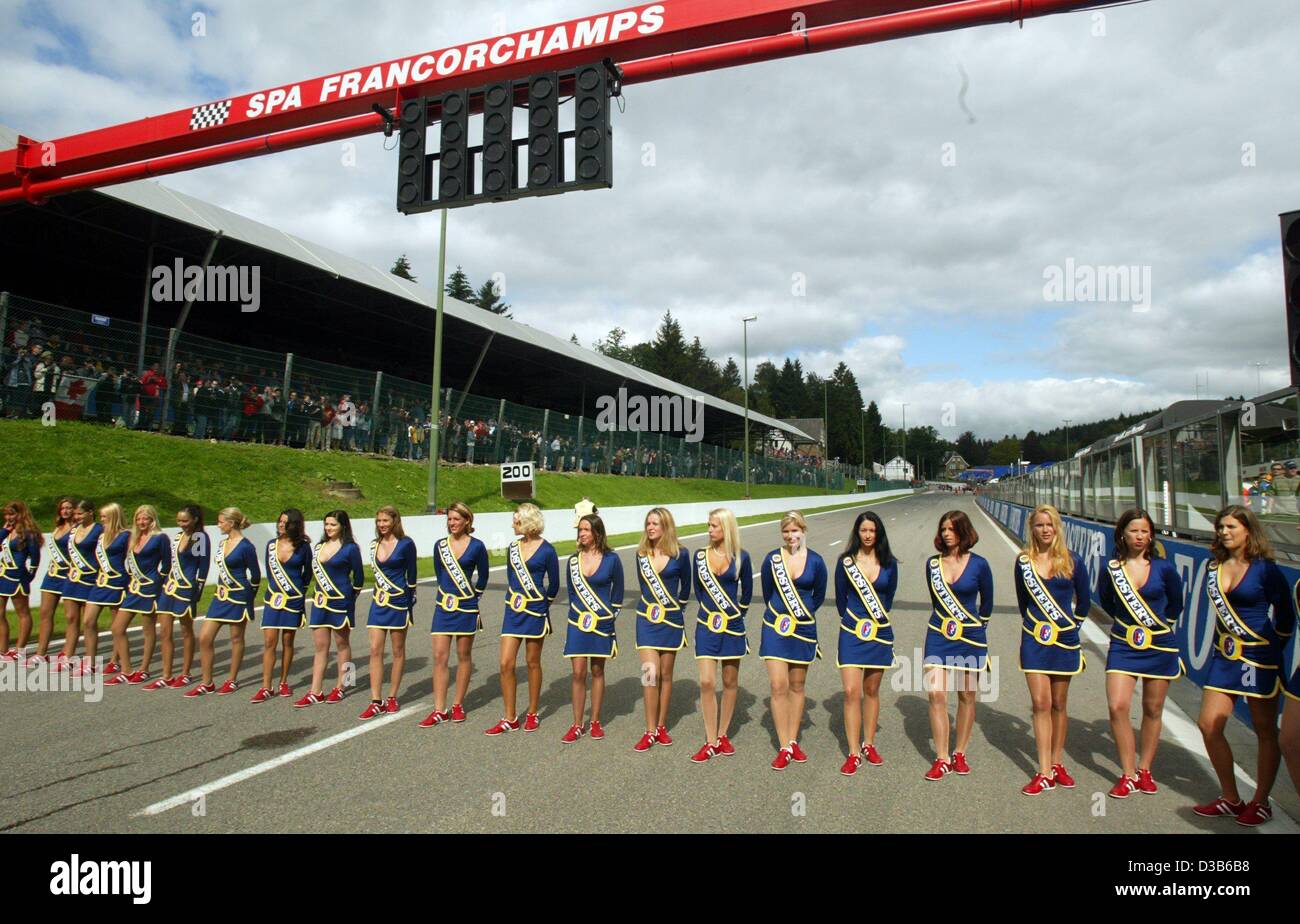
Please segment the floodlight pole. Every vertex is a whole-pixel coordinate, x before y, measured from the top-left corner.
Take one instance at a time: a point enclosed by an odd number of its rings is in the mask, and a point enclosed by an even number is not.
[[[447,231],[447,208],[441,211],[441,225],[438,264],[438,287],[436,305],[431,409],[429,441],[429,463],[427,513],[433,514],[437,513],[437,480],[440,446],[441,409],[440,402],[444,316],[446,249]]]

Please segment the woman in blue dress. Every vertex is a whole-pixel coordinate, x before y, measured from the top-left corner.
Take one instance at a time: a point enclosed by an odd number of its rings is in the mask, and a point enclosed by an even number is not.
[[[837,655],[845,696],[843,707],[848,756],[840,772],[852,776],[865,763],[877,767],[884,762],[874,745],[880,708],[879,693],[884,671],[894,666],[894,636],[890,615],[898,580],[897,562],[891,551],[885,527],[878,514],[869,510],[857,515],[844,551],[837,561],[835,571],[836,604],[840,619]]]
[[[258,554],[252,543],[241,532],[251,524],[239,508],[229,507],[219,511],[217,525],[223,537],[214,550],[213,563],[217,571],[215,596],[204,616],[200,635],[201,681],[184,695],[190,699],[215,692],[219,695],[228,695],[236,692],[238,674],[244,652],[246,627],[254,619],[254,608],[261,577]],[[215,640],[223,625],[230,625],[230,664],[227,678],[218,690],[214,682]]]
[[[418,554],[414,541],[405,534],[400,514],[394,506],[383,506],[376,512],[375,538],[369,547],[375,590],[368,616],[371,702],[359,717],[364,721],[382,713],[399,712],[397,697],[403,675],[407,632],[412,624],[418,578]],[[390,680],[390,694],[386,701],[382,699],[384,676],[384,656],[386,643],[391,643],[393,662]]]
[[[29,602],[31,586],[40,562],[40,552],[44,539],[27,505],[21,501],[12,501],[3,508],[3,524],[0,528],[0,660],[26,660],[25,649],[32,627],[32,620]],[[18,647],[10,649],[6,606],[11,599],[18,618]]]
[[[110,503],[100,509],[100,524],[102,528],[94,549],[94,556],[97,567],[94,585],[89,588],[82,619],[82,631],[85,641],[87,657],[93,672],[99,631],[99,618],[104,609],[109,612],[111,626],[125,597],[128,581],[126,558],[130,541],[130,533],[125,527],[122,509],[118,503]],[[103,676],[113,683],[121,683],[112,679],[123,672],[116,658],[121,656],[115,641],[112,659],[103,667]]]
[[[690,554],[677,540],[675,521],[667,508],[655,507],[647,513],[635,561],[640,593],[636,622],[636,642],[640,661],[646,732],[633,748],[642,754],[656,744],[664,746],[673,744],[666,726],[672,687],[672,677],[677,653],[686,645],[685,622],[692,575]]]
[[[926,579],[932,603],[923,654],[930,723],[937,757],[924,778],[936,782],[949,773],[964,775],[971,771],[965,755],[973,732],[978,675],[987,669],[988,648],[986,631],[993,605],[993,578],[987,560],[971,551],[980,539],[965,511],[953,510],[941,516],[934,544],[938,554],[927,560]],[[956,748],[950,752],[950,723],[947,705],[947,680],[953,678],[958,697],[956,720]]]
[[[1215,559],[1206,565],[1205,588],[1215,622],[1215,643],[1210,658],[1198,724],[1221,787],[1221,795],[1211,803],[1196,806],[1193,811],[1205,817],[1234,816],[1240,825],[1254,827],[1271,820],[1269,797],[1281,760],[1277,725],[1280,678],[1284,644],[1294,632],[1296,616],[1290,583],[1271,557],[1271,548],[1254,513],[1239,505],[1228,505],[1215,517],[1215,539],[1210,549]],[[1232,752],[1224,731],[1238,697],[1245,697],[1258,741],[1255,795],[1250,802],[1240,801]]]
[[[193,683],[192,670],[196,644],[193,623],[209,571],[210,549],[202,512],[198,506],[191,504],[184,507],[176,513],[176,522],[181,532],[171,539],[170,566],[158,600],[159,626],[159,639],[162,652],[162,676],[144,687],[146,691],[185,688]],[[175,653],[173,628],[178,619],[182,629],[182,673],[174,676]]]
[[[698,764],[717,756],[732,756],[736,752],[727,734],[734,715],[738,694],[738,676],[740,660],[749,651],[745,620],[752,599],[753,573],[750,555],[741,546],[738,526],[733,512],[725,507],[710,511],[708,522],[708,547],[694,552],[692,568],[695,593],[699,606],[695,631],[695,649],[700,681],[700,700],[706,738],[703,746],[691,759]],[[722,678],[721,709],[717,693],[717,677],[720,665]]]
[[[759,657],[766,662],[770,685],[773,722],[778,741],[783,743],[771,765],[774,770],[784,770],[791,761],[803,763],[808,759],[797,742],[805,708],[805,685],[808,666],[821,655],[817,640],[816,612],[824,601],[829,574],[821,556],[806,546],[806,521],[798,511],[785,514],[780,524],[783,546],[764,557],[761,572],[762,593],[765,605]]]
[[[541,654],[545,638],[552,632],[549,609],[559,591],[559,562],[554,547],[542,537],[544,522],[540,509],[532,503],[523,503],[517,507],[512,518],[514,533],[518,537],[509,547],[507,557],[507,594],[501,635],[499,672],[505,715],[500,722],[485,731],[487,735],[496,736],[521,727],[517,713],[516,661],[521,643],[525,645],[529,701],[522,727],[527,733],[539,728],[538,708],[542,682]]]
[[[591,713],[590,736],[597,741],[606,737],[600,719],[605,690],[605,667],[607,660],[617,657],[616,617],[623,603],[624,575],[621,560],[608,544],[605,526],[597,514],[580,517],[577,529],[577,552],[566,561],[566,581],[569,599],[568,622],[564,656],[570,660],[572,671],[571,690],[574,722],[561,740],[565,743],[575,743],[586,731],[583,721],[588,668],[591,675]]]
[[[1063,762],[1064,745],[1068,730],[1068,696],[1070,680],[1086,668],[1079,629],[1091,607],[1091,583],[1083,559],[1068,548],[1059,512],[1053,505],[1038,505],[1030,516],[1029,538],[1013,566],[1013,576],[1022,623],[1020,665],[1030,692],[1033,726],[1039,762],[1038,771],[1021,792],[1031,796],[1060,787],[1073,788],[1075,784]]]
[[[290,697],[292,693],[288,680],[294,658],[296,633],[306,624],[306,598],[311,582],[311,544],[307,534],[304,514],[298,508],[287,508],[277,517],[276,538],[268,541],[264,553],[267,582],[263,596],[262,623],[264,642],[261,686],[249,702],[262,703],[275,696]],[[279,689],[271,688],[277,659],[281,664]]]
[[[1117,745],[1122,770],[1121,777],[1107,795],[1122,799],[1136,791],[1152,795],[1159,790],[1150,773],[1161,732],[1163,709],[1169,685],[1184,673],[1174,629],[1184,607],[1183,582],[1171,562],[1155,555],[1155,527],[1147,512],[1135,507],[1122,513],[1113,532],[1115,553],[1098,583],[1098,595],[1102,608],[1113,616],[1106,670],[1106,686],[1112,731]],[[1130,716],[1133,696],[1139,677],[1142,681],[1141,755],[1139,760]]]
[[[149,505],[141,505],[133,514],[126,560],[128,583],[127,592],[112,624],[115,658],[122,665],[122,673],[110,679],[107,683],[141,684],[149,680],[149,672],[157,641],[157,604],[164,578],[170,569],[170,542],[160,529],[156,509]],[[132,668],[127,630],[135,615],[142,616],[143,648],[141,664],[137,670]]]
[[[354,540],[349,517],[345,511],[336,510],[326,514],[323,523],[324,534],[313,550],[312,573],[316,588],[311,604],[309,625],[313,631],[314,654],[312,680],[308,693],[293,704],[298,709],[322,703],[336,704],[343,700],[348,679],[344,676],[352,661],[350,635],[355,622],[355,599],[364,584],[364,568],[359,547]],[[335,646],[337,669],[337,684],[326,696],[322,690],[332,639]]]
[[[46,663],[49,659],[49,647],[52,637],[54,618],[63,594],[71,565],[68,550],[68,544],[76,519],[74,499],[65,497],[59,500],[52,535],[52,541],[48,547],[50,560],[40,586],[41,593],[37,653],[28,662],[29,666]],[[75,637],[75,627],[69,625],[65,631],[65,640],[70,635]],[[23,647],[24,638],[19,637],[19,649]]]
[[[435,708],[419,725],[427,728],[447,721],[464,722],[466,717],[463,705],[472,672],[472,648],[475,634],[481,626],[479,602],[489,579],[489,561],[486,546],[473,535],[473,513],[465,503],[457,502],[449,506],[446,518],[448,537],[436,541],[433,555],[438,594],[431,630],[433,658],[433,688]],[[449,657],[453,637],[457,648],[456,694],[449,713],[445,707],[450,680]]]
[[[76,525],[70,535],[68,545],[70,567],[62,596],[67,626],[64,647],[55,667],[56,671],[70,669],[77,676],[93,672],[91,645],[97,643],[97,632],[94,641],[87,639],[85,645],[86,654],[80,662],[74,662],[73,657],[82,634],[82,626],[91,591],[97,579],[98,563],[95,553],[104,526],[97,522],[96,508],[92,502],[82,499],[75,504],[74,521]]]

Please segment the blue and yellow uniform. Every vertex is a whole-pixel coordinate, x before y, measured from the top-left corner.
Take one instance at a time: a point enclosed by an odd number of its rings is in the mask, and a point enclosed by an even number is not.
[[[229,623],[239,623],[253,620],[257,588],[262,578],[254,545],[243,536],[228,555],[225,551],[226,541],[217,542],[213,557],[213,563],[217,570],[216,592],[204,618],[212,622]]]
[[[559,565],[558,556],[552,544],[544,539],[526,562],[522,557],[521,542],[517,540],[510,545],[507,558],[507,594],[501,636],[506,637],[541,639],[552,632],[549,615],[549,609],[559,592]]]
[[[1037,572],[1036,567],[1028,554],[1020,553],[1013,567],[1013,575],[1022,622],[1020,665],[1022,672],[1069,676],[1080,674],[1087,667],[1080,636],[1080,626],[1091,608],[1091,584],[1084,562],[1078,554],[1071,552],[1073,577],[1057,575],[1045,581]]]
[[[934,554],[926,563],[926,578],[932,602],[932,610],[928,623],[923,661],[926,666],[970,672],[986,670],[988,649],[986,633],[993,606],[993,578],[987,559],[971,552],[967,565],[957,580],[949,585],[943,576],[939,556]]]
[[[692,569],[696,598],[699,603],[695,636],[696,659],[730,660],[739,659],[750,652],[744,619],[752,600],[753,584],[752,562],[748,552],[741,550],[737,559],[733,559],[723,574],[715,574],[709,565],[707,548],[694,553]]]
[[[448,538],[437,540],[433,556],[438,587],[438,597],[431,630],[431,635],[474,635],[481,626],[479,600],[487,585],[489,574],[489,560],[486,547],[482,541],[471,536],[459,559],[452,552]]]
[[[118,608],[124,600],[129,577],[126,572],[126,558],[130,541],[130,533],[124,529],[110,542],[105,542],[103,533],[96,544],[94,553],[98,566],[98,570],[94,586],[90,589],[87,602],[105,607]]]
[[[126,567],[128,578],[127,592],[120,608],[122,611],[152,616],[158,611],[158,601],[165,575],[170,569],[171,543],[163,533],[159,532],[149,537],[144,546],[138,553],[129,545],[126,557]]]
[[[208,539],[205,533],[199,532],[192,535],[184,550],[179,549],[182,532],[171,539],[170,567],[158,601],[158,611],[180,618],[192,618],[196,616],[199,602],[209,571]]]
[[[1256,558],[1251,561],[1240,582],[1224,594],[1219,583],[1219,564],[1212,560],[1207,565],[1205,585],[1211,611],[1216,619],[1214,643],[1204,688],[1229,694],[1260,698],[1272,698],[1279,690],[1284,641],[1292,635],[1295,626],[1296,612],[1289,582],[1279,567],[1267,558]]]
[[[24,537],[0,527],[0,596],[12,598],[19,595],[29,596],[31,583],[35,576],[40,560],[40,534],[31,534]]]
[[[840,618],[840,629],[837,652],[837,668],[885,669],[894,666],[894,634],[889,614],[897,588],[898,572],[896,560],[880,567],[875,580],[869,580],[852,557],[842,555],[837,561],[835,576],[836,605]]]
[[[50,561],[41,583],[40,590],[44,593],[61,596],[66,589],[66,584],[71,568],[71,562],[69,557],[68,546],[72,533],[70,529],[60,536],[54,536],[53,540],[49,547],[50,555]]]
[[[262,629],[300,630],[306,625],[306,596],[311,583],[312,561],[311,542],[305,539],[299,542],[286,562],[278,561],[278,538],[269,540],[264,555],[266,567],[267,585],[263,593]]]
[[[637,555],[635,560],[638,576],[640,599],[637,609],[636,632],[636,649],[676,651],[685,647],[685,605],[688,601],[692,582],[690,552],[684,548],[679,548],[677,555],[667,560],[661,572],[655,572],[652,561],[648,557]]]
[[[414,541],[409,536],[399,539],[388,558],[381,562],[377,560],[378,540],[371,541],[370,554],[375,581],[375,591],[368,615],[367,626],[388,630],[408,630],[412,624],[418,578],[418,555]]]
[[[568,625],[564,654],[566,658],[586,657],[613,658],[617,656],[617,648],[615,618],[623,603],[624,587],[623,567],[617,554],[612,551],[605,553],[595,573],[588,577],[581,573],[580,555],[576,554],[569,557],[566,570],[566,580],[569,598]]]
[[[80,541],[75,540],[75,532],[69,534],[70,538],[68,547],[71,566],[65,585],[63,600],[88,603],[97,578],[99,566],[95,552],[98,546],[98,540],[103,531],[102,525],[95,522]]]
[[[1291,658],[1289,665],[1284,656],[1282,663],[1282,677],[1283,691],[1288,698],[1300,700],[1300,657],[1297,653],[1295,645],[1290,645]],[[1300,617],[1300,581],[1293,589],[1293,603],[1296,603],[1296,612]]]
[[[776,550],[765,556],[761,570],[762,593],[766,604],[760,647],[760,659],[806,665],[822,656],[817,641],[816,612],[824,601],[828,579],[828,573],[822,556],[808,548],[804,569],[797,579],[790,579],[783,549]]]
[[[1176,568],[1162,557],[1150,560],[1148,577],[1141,588],[1135,587],[1119,560],[1107,562],[1107,572],[1099,580],[1098,594],[1101,605],[1114,618],[1106,667],[1106,673],[1119,673],[1142,678],[1175,680],[1184,672],[1175,633],[1175,625],[1184,608],[1183,584]]]
[[[364,570],[360,550],[355,542],[349,542],[340,546],[328,560],[322,561],[319,555],[322,543],[314,547],[312,557],[312,573],[316,586],[308,625],[312,628],[328,627],[336,630],[353,627],[355,623],[355,604],[357,595],[364,584]]]

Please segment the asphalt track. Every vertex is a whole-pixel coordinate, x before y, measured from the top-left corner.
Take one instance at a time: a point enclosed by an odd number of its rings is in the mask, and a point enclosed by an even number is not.
[[[416,727],[431,707],[430,593],[424,593],[410,637],[401,712],[364,724],[356,718],[368,700],[367,633],[353,633],[359,685],[341,705],[294,709],[287,699],[249,705],[260,674],[261,634],[250,628],[238,694],[187,700],[179,692],[107,687],[98,703],[73,692],[0,694],[5,745],[0,754],[0,831],[81,833],[446,832],[745,832],[1295,833],[1300,829],[1284,810],[1257,832],[1193,815],[1189,807],[1218,793],[1193,720],[1171,702],[1154,773],[1162,791],[1118,801],[1103,797],[1119,773],[1107,718],[1099,627],[1089,629],[1088,670],[1072,684],[1067,761],[1078,786],[1030,798],[1018,793],[1036,765],[1026,686],[1017,666],[1020,625],[1011,588],[1012,546],[969,498],[922,494],[878,506],[902,569],[893,614],[901,667],[885,676],[877,745],[886,763],[843,777],[842,686],[833,660],[838,625],[831,589],[817,619],[826,659],[811,666],[802,744],[810,759],[779,773],[769,769],[776,745],[767,706],[766,672],[758,659],[758,606],[749,619],[752,654],[741,663],[741,693],[731,737],[739,753],[698,767],[688,759],[704,739],[693,648],[678,659],[670,722],[675,744],[637,755],[631,748],[643,730],[641,691],[630,609],[619,616],[620,656],[609,666],[604,741],[559,742],[571,721],[568,665],[562,656],[564,593],[552,613],[558,632],[546,643],[540,731],[489,738],[482,732],[503,715],[496,666],[505,574],[494,570],[483,608],[487,628],[476,640],[466,724]],[[992,564],[997,592],[989,643],[997,664],[992,693],[981,699],[969,756],[973,773],[929,784],[921,779],[933,757],[925,697],[916,666],[930,606],[922,574],[939,514],[953,506],[968,510],[982,537],[978,549]],[[809,517],[809,544],[831,562],[847,536],[855,510]],[[776,523],[742,529],[742,542],[756,555],[780,541]],[[297,697],[310,683],[310,640],[301,632],[292,680]],[[1294,804],[1284,768],[1275,789],[1285,805]],[[1194,710],[1196,691],[1184,680],[1177,698]],[[1253,769],[1254,751],[1237,746],[1238,765]],[[228,648],[218,648],[217,678],[225,672]],[[625,572],[632,576],[631,550],[623,550]],[[520,704],[527,692],[520,658]]]

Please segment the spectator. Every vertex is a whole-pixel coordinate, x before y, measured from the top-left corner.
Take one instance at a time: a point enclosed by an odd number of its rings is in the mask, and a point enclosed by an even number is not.
[[[6,372],[4,381],[6,388],[6,416],[12,418],[21,418],[29,416],[32,397],[35,366],[41,351],[40,345],[34,344],[18,351]]]
[[[54,402],[57,395],[62,375],[62,371],[50,351],[46,350],[40,356],[33,373],[33,392],[37,411],[43,412],[45,404]]]
[[[372,417],[368,403],[363,401],[357,408],[357,436],[358,444],[355,449],[367,452],[371,450]]]
[[[341,398],[336,408],[335,432],[338,440],[338,448],[350,450],[354,448],[354,434],[356,423],[356,407],[352,402],[350,394],[344,393]]]
[[[149,430],[153,428],[155,417],[158,412],[161,394],[165,390],[167,382],[165,377],[159,370],[159,363],[151,363],[140,379],[140,413],[137,423],[136,429]]]
[[[1298,513],[1296,500],[1297,496],[1297,490],[1300,486],[1300,473],[1295,462],[1288,462],[1283,465],[1276,462],[1273,467],[1274,472],[1272,482],[1275,495],[1275,509],[1278,514],[1291,516]]]
[[[321,402],[321,409],[320,413],[322,449],[328,451],[332,448],[335,431],[334,426],[336,418],[336,408],[330,401],[328,397],[323,396]]]

